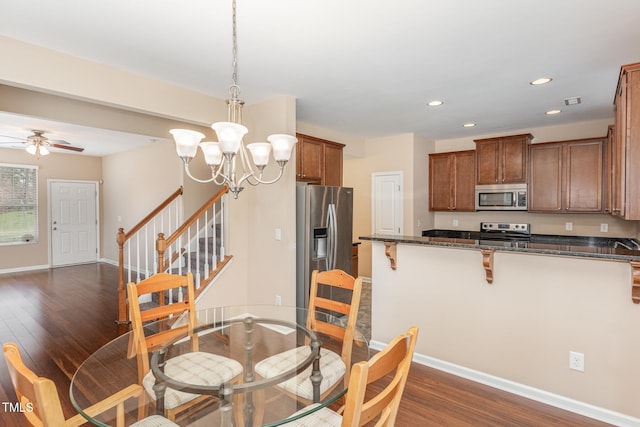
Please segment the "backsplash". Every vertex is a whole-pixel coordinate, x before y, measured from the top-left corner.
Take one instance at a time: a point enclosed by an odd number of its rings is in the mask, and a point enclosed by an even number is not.
[[[527,223],[531,224],[531,234],[569,235],[576,236],[616,237],[639,238],[638,221],[625,221],[606,214],[545,214],[522,212],[483,212],[434,212],[434,224],[433,228],[438,229],[467,230],[478,231],[481,222],[500,222]],[[607,232],[601,231],[601,224],[606,224]],[[566,230],[566,225],[570,222],[572,231]]]

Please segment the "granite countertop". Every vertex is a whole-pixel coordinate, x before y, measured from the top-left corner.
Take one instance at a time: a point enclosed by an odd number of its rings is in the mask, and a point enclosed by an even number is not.
[[[640,261],[640,250],[627,248],[639,248],[640,244],[637,239],[623,238],[608,238],[584,236],[532,235],[529,240],[521,241],[510,241],[488,240],[480,239],[480,232],[470,231],[448,230],[428,230],[422,233],[426,236],[405,236],[377,234],[358,237],[362,240],[377,241],[389,241],[399,243],[458,248],[491,250],[507,252],[517,252],[549,255],[581,257],[627,261]]]

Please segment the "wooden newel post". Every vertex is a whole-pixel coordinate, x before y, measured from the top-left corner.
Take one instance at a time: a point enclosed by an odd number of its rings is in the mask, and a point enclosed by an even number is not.
[[[158,257],[158,269],[157,273],[162,273],[165,269],[164,254],[166,250],[167,246],[166,239],[165,241],[164,233],[159,233],[156,243],[156,249]]]
[[[123,228],[119,228],[118,231],[116,240],[118,245],[118,262],[119,266],[118,279],[118,316],[117,323],[125,323],[128,321],[128,317],[126,301],[126,295],[124,271],[124,244],[126,240],[126,236]]]

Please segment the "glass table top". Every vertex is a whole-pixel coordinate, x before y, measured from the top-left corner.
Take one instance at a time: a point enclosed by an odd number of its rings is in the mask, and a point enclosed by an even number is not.
[[[175,421],[182,426],[276,426],[282,424],[285,419],[305,406],[284,392],[277,384],[296,376],[299,371],[311,372],[319,366],[313,363],[320,346],[340,355],[342,351],[342,342],[306,327],[307,310],[286,306],[252,305],[245,306],[221,307],[201,310],[196,313],[197,325],[192,332],[196,335],[200,351],[232,359],[242,365],[242,374],[233,381],[222,386],[203,386],[163,372],[163,363],[192,351],[191,340],[186,334],[161,343],[149,352],[150,366],[158,384],[186,392],[215,396],[212,403]],[[116,425],[116,410],[111,410],[99,415],[90,414],[88,408],[132,384],[140,384],[138,363],[132,333],[128,332],[105,345],[93,354],[79,367],[72,380],[70,390],[71,401],[78,412],[95,425],[104,426]],[[310,347],[289,365],[277,379],[265,379],[254,373],[255,364],[273,355],[302,346]],[[123,417],[127,426],[134,423],[144,414],[151,415],[161,410],[163,400],[146,396],[146,399],[129,399],[125,404]],[[369,345],[357,330],[352,349],[352,364],[369,358]],[[337,405],[346,391],[344,381],[340,382],[327,396],[315,396],[320,406]],[[145,325],[146,333],[174,327],[186,323],[185,319],[179,317]],[[337,325],[345,325],[346,318],[323,312],[314,315]],[[263,400],[263,405],[253,405],[257,393]]]

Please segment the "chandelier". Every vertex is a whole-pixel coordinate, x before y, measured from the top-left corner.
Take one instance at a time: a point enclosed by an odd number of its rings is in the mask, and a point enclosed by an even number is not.
[[[204,137],[202,133],[196,131],[181,129],[175,129],[169,130],[175,140],[177,154],[182,159],[186,173],[192,180],[202,183],[214,182],[219,185],[227,184],[236,200],[244,182],[254,185],[275,183],[282,177],[285,165],[289,161],[293,147],[297,140],[294,136],[283,134],[275,134],[267,137],[267,142],[258,142],[245,145],[242,138],[249,131],[242,123],[242,108],[245,102],[240,99],[240,89],[237,83],[237,40],[236,17],[236,0],[232,0],[232,47],[233,63],[232,83],[229,89],[230,99],[226,100],[228,108],[228,117],[226,122],[216,122],[211,125],[218,138],[218,142],[201,142]],[[211,177],[207,179],[199,179],[193,176],[189,170],[189,162],[195,157],[198,146],[202,150],[205,160],[211,171]],[[268,180],[263,178],[264,169],[269,164],[271,152],[275,161],[279,166],[279,173],[275,178]],[[248,155],[247,150],[251,153],[251,161]]]

